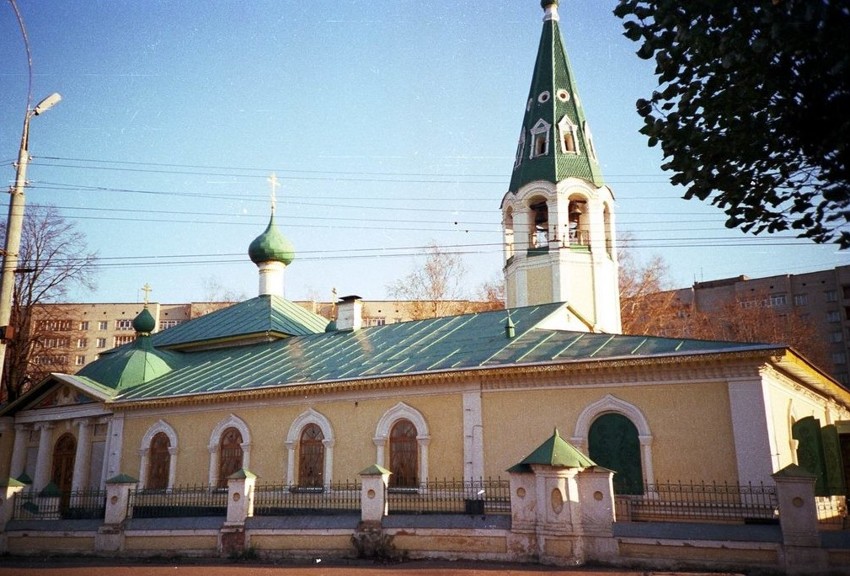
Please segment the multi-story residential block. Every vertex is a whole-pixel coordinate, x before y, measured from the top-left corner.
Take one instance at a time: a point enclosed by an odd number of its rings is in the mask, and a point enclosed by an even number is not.
[[[831,370],[831,375],[844,385],[850,384],[850,370],[847,365],[850,354],[850,264],[830,269],[800,274],[791,274],[752,278],[743,275],[735,277],[694,283],[693,287],[676,290],[676,296],[680,303],[693,306],[699,311],[710,312],[731,301],[736,302],[742,308],[762,307],[775,309],[781,314],[795,314],[812,326],[827,345],[832,366],[824,367]]]

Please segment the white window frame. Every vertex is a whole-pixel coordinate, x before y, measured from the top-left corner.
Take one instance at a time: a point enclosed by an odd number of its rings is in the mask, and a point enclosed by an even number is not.
[[[149,469],[149,461],[148,456],[152,439],[158,433],[163,432],[168,436],[170,445],[169,450],[170,457],[169,462],[169,473],[168,477],[167,490],[171,490],[173,488],[176,476],[178,447],[178,438],[176,432],[172,426],[163,420],[159,420],[147,430],[141,441],[139,453],[140,457],[139,488],[144,489],[148,477]]]
[[[427,422],[421,412],[403,402],[400,402],[384,413],[378,423],[373,441],[376,447],[376,462],[379,466],[386,467],[386,448],[392,427],[398,420],[407,419],[415,426],[417,433],[416,438],[419,450],[419,482],[424,485],[427,481],[429,472],[428,462],[429,458],[428,447],[431,439],[428,428]]]
[[[329,419],[319,412],[311,408],[300,414],[291,424],[284,443],[287,455],[286,474],[286,481],[288,485],[296,485],[297,475],[295,466],[296,462],[296,453],[304,427],[310,424],[315,424],[321,429],[323,436],[322,442],[325,449],[323,468],[323,476],[326,489],[330,486],[333,476],[333,450],[335,443],[334,431]]]
[[[531,142],[529,155],[529,159],[545,156],[549,155],[550,141],[550,131],[551,125],[541,118],[530,130]],[[544,141],[544,152],[537,154],[537,145],[538,137],[543,135]]]

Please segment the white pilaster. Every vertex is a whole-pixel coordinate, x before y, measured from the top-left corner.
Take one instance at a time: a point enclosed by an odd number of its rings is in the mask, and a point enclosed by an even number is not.
[[[123,414],[115,413],[109,421],[107,431],[105,462],[103,469],[103,475],[100,485],[104,485],[105,481],[116,476],[121,473],[121,458],[123,446],[123,431],[124,419]]]
[[[39,424],[40,433],[35,473],[33,480],[33,490],[38,491],[44,488],[50,482],[50,471],[52,451],[52,433],[53,425],[48,423]]]
[[[10,477],[17,478],[24,472],[24,468],[26,463],[27,447],[29,432],[29,426],[22,424],[16,424],[14,428],[15,434],[13,449],[10,467]]]
[[[91,462],[91,423],[86,419],[82,419],[76,422],[78,426],[77,442],[72,481],[72,490],[81,490],[88,487],[89,473]]]
[[[464,479],[468,481],[482,478],[484,473],[483,450],[483,430],[482,411],[480,390],[474,389],[463,393],[464,456]]]
[[[773,482],[771,476],[774,471],[774,455],[778,453],[772,427],[768,424],[769,402],[765,385],[757,375],[750,379],[729,381],[728,386],[729,401],[739,481],[741,484],[752,483],[756,484]]]

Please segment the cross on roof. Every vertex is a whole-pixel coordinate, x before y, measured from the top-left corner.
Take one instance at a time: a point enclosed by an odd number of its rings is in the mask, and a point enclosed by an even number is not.
[[[274,215],[276,207],[276,192],[277,188],[281,185],[274,171],[266,180],[270,183],[271,189],[271,210]]]
[[[145,293],[144,296],[144,305],[147,306],[149,302],[149,294],[152,290],[152,288],[149,283],[147,283],[140,289]]]

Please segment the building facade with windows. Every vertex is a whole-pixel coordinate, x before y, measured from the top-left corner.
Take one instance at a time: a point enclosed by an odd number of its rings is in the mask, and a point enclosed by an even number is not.
[[[850,287],[850,265],[807,273],[779,275],[759,278],[752,278],[745,276],[694,283],[693,287],[675,290],[677,300],[702,312],[710,312],[733,301],[743,308],[769,308],[781,315],[795,315],[816,329],[820,338],[828,347],[829,364],[820,366],[846,387],[850,387]]]
[[[328,490],[333,482],[356,479],[359,472],[376,464],[391,471],[390,489],[416,490],[433,478],[475,479],[502,475],[556,429],[595,463],[615,471],[614,487],[621,494],[638,494],[655,479],[771,483],[773,474],[792,463],[807,463],[823,485],[843,492],[848,466],[839,453],[850,446],[850,393],[787,346],[621,335],[618,303],[612,293],[617,276],[611,192],[602,183],[583,113],[561,104],[580,101],[561,41],[557,2],[544,0],[543,33],[525,111],[513,184],[502,202],[506,240],[515,239],[504,260],[510,308],[364,327],[361,299],[341,297],[333,321],[281,297],[283,270],[294,262],[294,250],[275,227],[273,207],[269,227],[251,244],[248,254],[259,270],[259,295],[157,332],[157,317],[144,307],[131,319],[133,341],[106,351],[74,374],[56,372],[0,412],[0,475],[18,478],[39,492],[53,482],[61,491],[102,486],[109,478],[134,476],[142,487],[167,488],[194,483],[222,489],[228,477],[245,468],[265,481]],[[569,231],[571,217],[578,217],[575,233]]]

